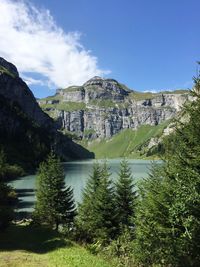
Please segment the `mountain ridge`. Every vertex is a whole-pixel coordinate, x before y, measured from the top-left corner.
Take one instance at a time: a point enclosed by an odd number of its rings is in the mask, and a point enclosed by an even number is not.
[[[180,110],[182,105],[187,101],[191,99],[188,92],[183,90],[180,90],[176,92],[152,93],[141,93],[136,91],[132,91],[114,79],[104,79],[100,77],[94,77],[81,86],[72,86],[68,88],[57,90],[54,96],[38,100],[39,104],[43,109],[46,112],[57,121],[57,123],[62,130],[76,134],[81,139],[98,139],[110,138],[124,129],[136,129],[142,125],[156,125],[175,117]]]

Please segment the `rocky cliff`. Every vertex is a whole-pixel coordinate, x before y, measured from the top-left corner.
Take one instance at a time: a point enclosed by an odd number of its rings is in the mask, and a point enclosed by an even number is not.
[[[57,124],[46,113],[42,111],[32,93],[24,81],[20,78],[16,67],[2,58],[0,58],[0,148],[3,148],[6,153],[9,160],[15,163],[21,163],[29,167],[36,165],[45,158],[50,149],[54,149],[63,159],[93,157],[93,155],[83,148],[75,143],[69,138],[60,133]]]
[[[11,106],[18,105],[25,114],[39,126],[52,129],[55,128],[53,120],[45,113],[41,109],[35,99],[31,91],[23,80],[19,76],[17,69],[14,65],[6,61],[2,58],[0,58],[0,96],[4,98],[9,102]],[[0,118],[0,122],[1,128],[7,129],[8,133],[13,131],[17,131],[17,125],[15,120],[12,124],[8,124],[8,119],[5,113],[5,117],[1,115]],[[2,113],[2,108],[1,111]]]
[[[64,89],[59,89],[54,96],[39,100],[39,103],[43,110],[56,120],[59,127],[64,131],[76,134],[79,138],[94,139],[98,138],[100,139],[109,138],[123,130],[128,128],[135,129],[142,125],[157,125],[174,117],[179,112],[181,107],[190,97],[186,91],[164,92],[154,94],[152,93],[144,93],[133,91],[113,79],[105,79],[98,77],[94,77],[81,86],[74,86]]]

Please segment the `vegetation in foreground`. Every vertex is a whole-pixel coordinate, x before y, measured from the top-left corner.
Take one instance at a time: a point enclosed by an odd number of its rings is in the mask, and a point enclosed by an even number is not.
[[[17,175],[22,174],[22,170],[18,167],[9,165],[6,161],[6,158],[4,153],[1,149],[0,152],[0,230],[5,229],[8,225],[10,221],[14,218],[14,207],[17,202],[17,197],[15,192],[11,187],[7,185],[6,180],[7,182],[8,178],[12,178],[16,176]]]
[[[122,266],[131,267],[135,266],[180,267],[200,267],[200,147],[200,138],[199,134],[200,124],[200,75],[194,79],[195,84],[192,93],[196,100],[185,105],[183,112],[185,118],[184,123],[180,119],[176,124],[176,130],[170,138],[166,162],[163,166],[155,167],[148,178],[140,183],[138,192],[136,194],[130,172],[126,160],[122,162],[118,181],[116,185],[111,184],[109,169],[105,163],[102,167],[96,164],[84,192],[83,203],[79,206],[76,220],[71,219],[70,226],[66,230],[64,219],[67,223],[67,217],[62,218],[62,232],[69,237],[77,239],[85,244],[89,250],[82,253],[79,261],[73,262],[74,251],[70,250],[69,245],[73,249],[73,242],[66,242],[65,238],[40,241],[43,249],[39,253],[45,253],[46,259],[49,264],[64,266],[72,262],[72,266],[112,266],[112,262],[98,262],[99,257],[91,256],[88,251],[110,258],[115,257],[115,266]],[[35,229],[43,230],[45,225],[52,228],[47,233],[55,233],[52,229],[58,229],[57,220],[63,213],[58,207],[62,206],[63,198],[59,198],[56,189],[60,178],[60,193],[66,192],[62,185],[62,175],[59,168],[54,173],[54,167],[42,164],[39,175],[46,181],[46,173],[54,179],[49,183],[45,183],[46,191],[52,190],[48,197],[50,203],[48,207],[47,216],[43,216],[43,209],[39,228],[33,225],[28,227],[28,232],[26,237]],[[0,236],[2,240],[1,244],[2,249],[8,251],[10,246],[16,242],[18,247],[23,246],[24,242],[13,235],[10,244],[5,240],[10,235],[5,232]],[[33,251],[35,242],[38,237],[37,233],[32,233],[26,250]],[[10,254],[1,253],[0,257],[10,258]],[[56,248],[50,246],[56,242]],[[83,252],[83,247],[77,246]],[[86,265],[80,265],[84,263],[86,256]],[[76,249],[75,255],[80,254]],[[21,232],[17,230],[17,235]],[[70,203],[71,199],[66,201]],[[41,231],[39,237],[42,237]],[[124,214],[124,206],[126,211]]]
[[[106,260],[102,257],[96,255],[92,255],[87,249],[65,238],[60,234],[56,231],[54,231],[49,228],[35,226],[23,225],[11,225],[6,231],[0,234],[0,267],[56,267],[54,266],[61,267],[86,267],[90,266],[95,267],[110,267],[114,266],[112,263]]]
[[[156,264],[159,266],[200,266],[200,168],[200,137],[199,133],[200,125],[200,74],[194,81],[194,87],[191,93],[197,100],[186,104],[183,110],[183,114],[186,119],[184,123],[180,119],[177,123],[176,128],[176,132],[172,135],[165,165],[160,169],[153,170],[151,175],[147,180],[142,182],[139,191],[139,199],[136,211],[136,217],[135,221],[136,227],[134,244],[135,248],[135,256],[138,262],[144,266],[153,266]]]
[[[73,222],[76,212],[75,205],[73,197],[73,190],[69,187],[65,187],[65,175],[59,159],[58,160],[52,152],[44,163],[43,161],[39,167],[38,175],[37,179],[36,188],[37,188],[36,193],[37,200],[33,217],[35,222],[41,223],[45,222],[46,223],[53,227],[55,224],[57,231],[60,224],[67,226],[69,229]]]

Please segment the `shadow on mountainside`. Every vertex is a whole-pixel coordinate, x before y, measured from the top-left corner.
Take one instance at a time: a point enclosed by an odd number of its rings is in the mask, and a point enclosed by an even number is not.
[[[44,227],[19,225],[11,225],[11,226],[4,231],[5,232],[0,232],[0,251],[7,251],[22,250],[36,253],[41,254],[58,249],[64,247],[69,247],[73,246],[72,242],[66,240],[59,234],[55,231]]]

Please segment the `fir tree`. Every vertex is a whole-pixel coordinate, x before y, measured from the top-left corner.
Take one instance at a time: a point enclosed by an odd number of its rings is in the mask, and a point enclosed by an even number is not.
[[[89,242],[94,238],[95,234],[95,229],[96,219],[94,213],[95,213],[94,209],[94,205],[96,197],[98,187],[99,187],[101,176],[101,168],[98,162],[93,165],[93,170],[88,180],[85,188],[83,192],[83,196],[81,204],[79,204],[78,214],[76,222],[77,226],[77,230],[79,235],[79,238],[83,239]]]
[[[138,262],[144,266],[152,266],[157,264],[163,266],[170,264],[174,264],[171,266],[176,266],[176,250],[173,244],[173,240],[176,238],[175,229],[173,229],[170,219],[169,212],[174,197],[173,192],[173,180],[170,184],[166,176],[163,168],[156,167],[152,169],[150,176],[146,179],[140,182],[139,187],[139,193],[138,202],[135,210],[136,214],[135,222],[136,228],[135,235],[136,233],[135,247],[135,255]]]
[[[7,185],[5,181],[6,179],[6,170],[8,165],[6,162],[6,158],[4,153],[3,150],[0,150],[0,229],[3,229],[7,227],[12,219],[14,218],[14,206],[16,203],[17,199],[16,195],[14,191],[11,187]]]
[[[119,177],[116,186],[116,196],[115,196],[117,215],[117,219],[119,226],[123,228],[123,229],[127,227],[133,226],[133,221],[135,205],[136,197],[136,191],[134,191],[133,177],[132,177],[130,169],[128,166],[128,162],[125,159],[121,161],[120,168]]]
[[[41,163],[39,169],[37,180],[37,184],[36,189],[37,187],[36,195],[37,199],[34,216],[38,221],[42,223],[46,223],[52,227],[58,228],[59,224],[64,224],[69,226],[73,223],[74,217],[76,213],[75,210],[75,206],[73,198],[73,190],[69,187],[66,188],[64,178],[65,178],[63,170],[59,159],[58,159],[51,153],[45,162]]]
[[[115,238],[116,234],[117,227],[116,216],[116,210],[114,198],[114,190],[111,179],[110,178],[110,174],[108,168],[107,163],[105,162],[102,168],[101,177],[100,183],[98,187],[94,204],[94,215],[96,220],[95,227],[95,231],[97,239],[101,239],[101,241],[106,242]]]
[[[102,167],[98,163],[93,166],[93,172],[88,181],[83,193],[83,200],[79,207],[79,211],[77,221],[77,225],[79,233],[84,240],[91,242],[95,240],[108,241],[109,239],[114,237],[116,230],[115,221],[116,219],[114,201],[114,192],[113,187],[111,183],[109,171],[106,162]]]
[[[149,266],[154,264],[178,266],[198,266],[200,262],[200,166],[200,137],[199,133],[200,125],[200,75],[194,79],[195,84],[191,94],[196,97],[193,102],[187,103],[183,109],[182,118],[177,123],[175,134],[173,136],[175,150],[167,152],[168,157],[164,166],[159,172],[153,173],[152,179],[148,179],[143,185],[141,191],[139,204],[137,209],[136,220],[136,257],[138,257],[140,262]]]
[[[4,182],[3,182],[0,177],[0,229],[2,229],[6,228],[14,217],[14,205],[16,201],[16,195],[14,191]]]

